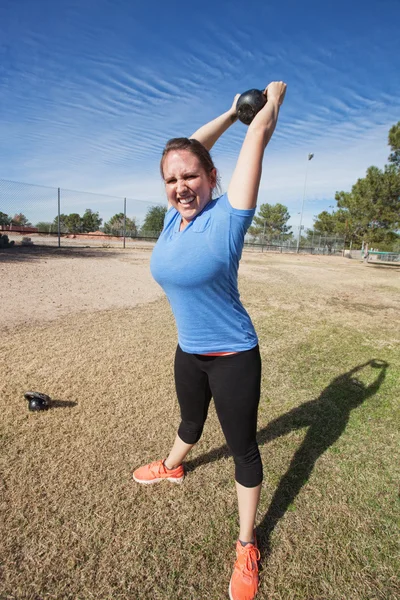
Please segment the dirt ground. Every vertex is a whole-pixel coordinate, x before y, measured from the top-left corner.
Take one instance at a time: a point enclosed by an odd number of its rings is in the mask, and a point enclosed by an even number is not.
[[[0,330],[8,330],[16,326],[46,322],[77,313],[129,308],[156,300],[164,294],[152,277],[149,268],[151,248],[131,249],[27,247],[19,246],[0,252],[0,302],[3,309],[0,313]],[[400,291],[400,267],[365,265],[357,260],[338,257],[266,253],[262,254],[244,251],[240,268],[240,276],[276,284],[282,282],[283,289],[290,280],[304,290],[310,288],[309,304],[326,302],[333,307],[339,305],[367,313],[370,307],[379,307],[395,311],[399,310],[399,302],[393,292]],[[275,297],[271,301],[289,309],[296,301],[296,296]],[[374,294],[369,293],[373,282]],[[347,290],[351,281],[351,293]]]
[[[0,312],[0,331],[24,324],[32,324],[51,321],[60,317],[85,311],[90,312],[102,310],[130,308],[156,299],[162,295],[162,291],[152,278],[149,269],[150,251],[128,250],[89,249],[38,247],[16,247],[3,251],[0,255],[0,303],[5,309]]]

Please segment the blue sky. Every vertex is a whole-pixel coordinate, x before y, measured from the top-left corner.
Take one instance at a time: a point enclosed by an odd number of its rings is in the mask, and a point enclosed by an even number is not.
[[[0,179],[102,193],[160,203],[166,202],[157,164],[164,144],[170,137],[189,135],[198,127],[230,107],[234,95],[252,87],[262,88],[273,79],[285,80],[289,87],[275,134],[266,152],[258,204],[280,202],[288,207],[293,227],[299,224],[308,152],[315,155],[308,165],[303,224],[311,228],[314,216],[334,205],[335,190],[348,190],[372,163],[382,168],[388,157],[387,135],[390,127],[400,119],[400,0],[338,0],[332,3],[311,0],[271,2],[202,1],[197,3],[175,1],[129,2],[125,0],[2,0],[0,4]],[[218,141],[212,153],[226,190],[247,127],[238,122]],[[107,204],[104,214],[94,198],[90,207],[106,218],[119,211]],[[88,203],[87,197],[74,205],[74,211],[83,212]]]

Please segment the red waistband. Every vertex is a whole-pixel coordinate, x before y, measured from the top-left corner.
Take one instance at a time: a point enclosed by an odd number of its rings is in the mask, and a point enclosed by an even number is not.
[[[211,353],[202,353],[202,355],[207,356],[224,356],[236,354],[239,352],[213,352]]]

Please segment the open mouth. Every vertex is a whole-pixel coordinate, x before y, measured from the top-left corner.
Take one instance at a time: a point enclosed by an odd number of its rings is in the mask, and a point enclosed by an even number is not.
[[[189,205],[194,201],[196,197],[194,196],[190,196],[192,197],[183,198],[179,198],[178,201],[181,204],[185,206]]]

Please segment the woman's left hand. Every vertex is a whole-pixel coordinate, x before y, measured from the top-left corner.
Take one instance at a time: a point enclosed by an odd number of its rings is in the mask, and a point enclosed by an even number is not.
[[[267,97],[267,101],[273,101],[275,100],[278,104],[278,106],[281,106],[284,100],[286,92],[287,85],[282,81],[274,81],[269,84],[265,89],[263,94]]]

